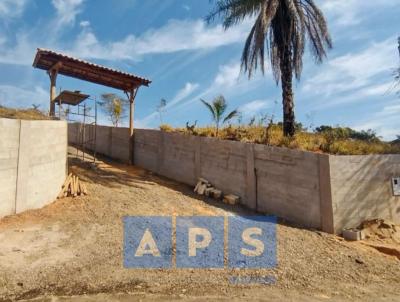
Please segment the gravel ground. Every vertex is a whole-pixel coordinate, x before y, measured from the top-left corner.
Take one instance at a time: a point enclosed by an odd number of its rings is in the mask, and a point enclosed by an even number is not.
[[[34,299],[39,301],[120,301],[143,300],[158,301],[178,299],[188,301],[213,300],[226,301],[251,300],[276,301],[285,300],[292,301],[400,301],[400,261],[395,256],[387,255],[362,242],[345,242],[339,237],[311,230],[305,230],[283,222],[278,225],[278,267],[272,270],[246,269],[125,269],[122,264],[123,216],[136,215],[212,215],[253,214],[247,210],[200,198],[192,192],[192,188],[152,174],[142,169],[115,163],[99,162],[95,170],[75,159],[70,159],[70,169],[87,184],[89,195],[83,197],[61,199],[43,208],[4,218],[0,223],[0,300]],[[247,285],[235,285],[228,282],[232,276],[275,277],[277,281],[272,285],[251,284]]]

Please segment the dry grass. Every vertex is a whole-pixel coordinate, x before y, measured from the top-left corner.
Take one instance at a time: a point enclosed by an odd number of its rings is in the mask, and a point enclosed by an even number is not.
[[[16,109],[0,106],[0,118],[20,119],[25,120],[49,120],[50,118],[42,112],[36,109],[31,108],[29,109]]]
[[[400,146],[377,140],[372,142],[354,139],[333,139],[326,135],[319,133],[300,131],[297,132],[294,138],[290,139],[283,136],[282,128],[277,125],[273,125],[268,129],[263,126],[229,126],[219,130],[218,138],[222,139],[239,141],[244,142],[250,142],[275,146],[321,153],[325,153],[343,155],[387,154],[400,154]],[[214,127],[209,127],[195,128],[194,131],[190,131],[185,128],[173,128],[168,125],[162,125],[160,129],[167,132],[177,132],[199,136],[212,137],[216,136]]]

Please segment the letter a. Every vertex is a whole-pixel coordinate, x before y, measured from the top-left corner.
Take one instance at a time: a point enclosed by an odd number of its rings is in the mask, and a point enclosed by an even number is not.
[[[159,257],[161,256],[157,246],[149,229],[147,228],[136,251],[135,256],[136,257],[141,257],[146,254],[150,254],[154,256],[155,257]]]

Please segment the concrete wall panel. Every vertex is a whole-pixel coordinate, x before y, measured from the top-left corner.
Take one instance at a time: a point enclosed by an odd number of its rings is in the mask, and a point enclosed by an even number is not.
[[[354,227],[358,226],[364,220],[379,218],[388,219],[400,224],[400,197],[393,196],[391,181],[392,177],[400,177],[400,155],[369,155],[367,156],[330,156],[330,168],[334,225],[335,232],[340,233],[343,228]]]
[[[167,133],[155,130],[136,129],[134,139],[134,162],[139,166],[159,174],[193,186],[199,177],[205,178],[226,193],[232,193],[240,196],[243,204],[248,207],[264,213],[274,214],[307,227],[317,228],[329,232],[341,232],[343,227],[355,227],[365,219],[376,218],[386,218],[400,223],[400,197],[392,197],[391,177],[400,176],[400,155],[342,156],[334,156],[255,144],[248,144],[232,141],[223,141],[213,138],[189,136],[176,133]],[[98,126],[97,131],[98,138],[97,151],[123,161],[129,153],[129,140],[124,138],[129,129],[104,127]],[[71,142],[77,129],[69,125],[71,132],[69,136]]]
[[[0,207],[0,217],[21,212],[30,209],[39,208],[55,200],[66,177],[67,161],[67,126],[65,122],[57,121],[27,121],[0,119],[0,194],[1,198]]]
[[[18,120],[6,119],[0,118],[0,217],[16,213],[15,212],[15,200],[18,169],[19,138],[20,128],[20,121]]]
[[[319,180],[319,159],[317,154],[280,148],[275,148],[259,145],[248,144],[232,141],[223,141],[213,138],[190,136],[183,135],[176,133],[166,133],[154,130],[140,130],[135,130],[135,164],[165,176],[191,185],[195,184],[198,177],[206,178],[215,186],[227,194],[231,193],[240,196],[244,205],[262,212],[274,214],[309,227],[321,228]]]

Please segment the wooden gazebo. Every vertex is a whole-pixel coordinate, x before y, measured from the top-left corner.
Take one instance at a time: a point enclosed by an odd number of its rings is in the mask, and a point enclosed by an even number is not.
[[[46,70],[50,78],[50,115],[55,116],[56,83],[57,75],[59,74],[110,87],[120,90],[127,94],[130,103],[129,126],[131,139],[133,134],[133,127],[134,105],[136,95],[140,86],[148,86],[152,82],[147,79],[131,74],[92,63],[50,50],[38,48],[33,64],[33,67]]]

